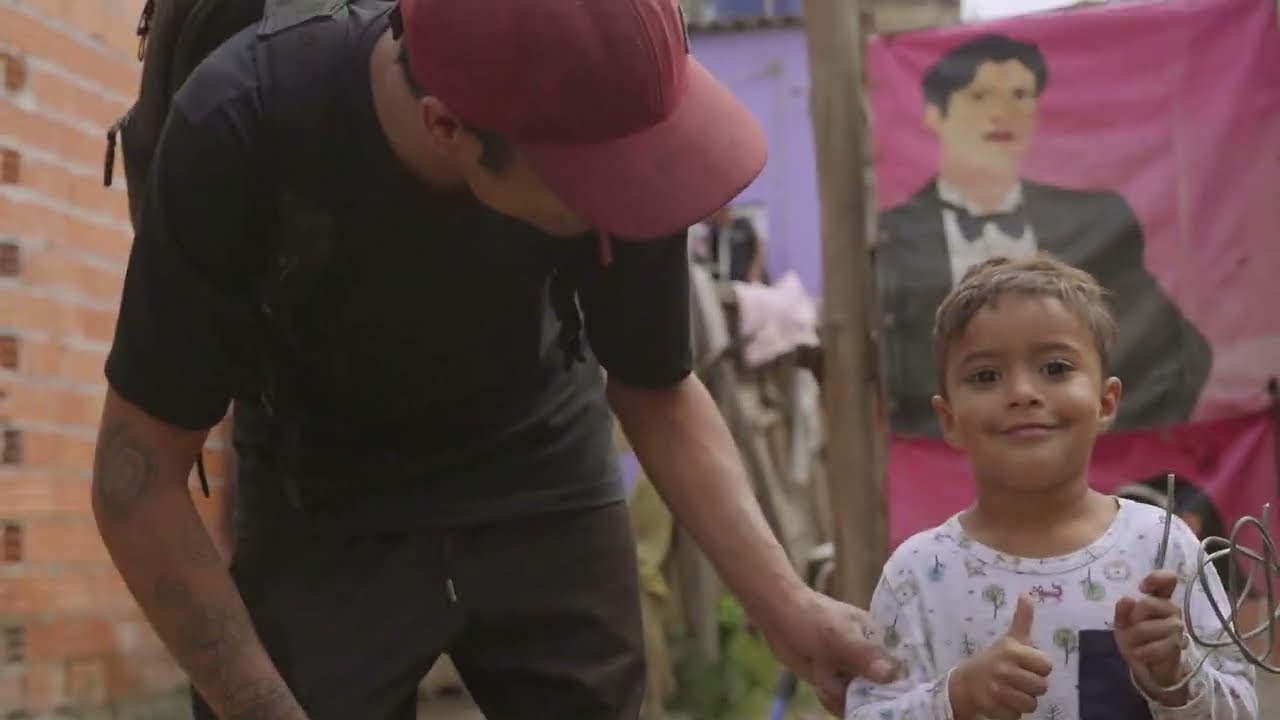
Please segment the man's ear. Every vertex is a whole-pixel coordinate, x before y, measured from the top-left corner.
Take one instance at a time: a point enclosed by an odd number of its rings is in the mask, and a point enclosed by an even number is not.
[[[418,100],[418,109],[429,139],[433,143],[442,147],[450,147],[456,145],[464,130],[462,124],[439,99],[431,96],[426,96]]]
[[[941,395],[934,395],[931,402],[933,408],[938,418],[942,431],[944,440],[953,447],[960,448],[959,440],[955,432],[955,415],[946,398]]]
[[[1100,401],[1099,412],[1100,429],[1103,433],[1109,430],[1114,423],[1117,414],[1122,392],[1122,383],[1117,377],[1110,377],[1104,380]]]
[[[932,102],[928,102],[926,106],[923,118],[924,125],[928,128],[936,135],[941,135],[941,127],[945,118],[942,110]]]

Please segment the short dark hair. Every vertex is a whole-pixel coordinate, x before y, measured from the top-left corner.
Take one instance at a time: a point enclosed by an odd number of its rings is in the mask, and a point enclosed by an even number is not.
[[[1107,372],[1109,355],[1117,334],[1116,324],[1106,301],[1107,293],[1090,274],[1042,252],[1021,258],[996,257],[970,267],[960,282],[948,294],[936,310],[933,340],[940,392],[945,397],[948,354],[952,344],[982,309],[995,305],[1001,297],[1014,294],[1058,300],[1085,325],[1094,342],[1102,372]]]
[[[511,165],[514,159],[514,150],[506,138],[499,134],[461,121],[464,129],[476,136],[481,144],[480,165],[493,173],[501,173]],[[396,58],[397,63],[400,67],[406,83],[413,95],[418,98],[427,97],[429,94],[412,74],[409,59],[407,45],[401,40]]]
[[[933,105],[945,115],[952,94],[972,83],[981,65],[987,62],[1001,62],[1015,59],[1024,66],[1034,75],[1036,82],[1036,95],[1042,93],[1048,82],[1048,71],[1046,59],[1038,46],[1030,42],[1015,40],[1007,36],[998,34],[986,34],[967,41],[953,48],[941,57],[924,75],[922,82],[926,103]]]

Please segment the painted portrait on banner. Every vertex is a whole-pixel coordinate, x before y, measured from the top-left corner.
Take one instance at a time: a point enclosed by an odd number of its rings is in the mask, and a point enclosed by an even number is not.
[[[872,247],[886,412],[892,439],[887,467],[893,540],[943,519],[969,501],[969,483],[943,481],[967,475],[965,462],[941,441],[930,400],[938,388],[932,341],[933,315],[944,296],[971,266],[993,256],[1047,252],[1089,272],[1107,289],[1120,332],[1109,369],[1124,385],[1117,424],[1095,450],[1091,481],[1105,492],[1175,470],[1213,499],[1227,524],[1276,500],[1276,471],[1268,383],[1280,370],[1280,225],[1280,34],[1276,3],[1253,0],[1135,0],[873,37],[867,51],[877,234]]]
[[[971,266],[998,255],[1021,256],[1044,250],[1093,274],[1108,291],[1121,332],[1111,368],[1128,389],[1117,420],[1117,429],[1159,426],[1188,421],[1213,362],[1210,345],[1144,265],[1145,229],[1120,190],[1103,187],[1069,187],[1049,177],[1031,177],[1024,162],[1037,133],[1041,99],[1054,75],[1051,60],[1034,41],[988,32],[956,43],[927,68],[919,82],[924,103],[923,124],[937,139],[936,171],[914,194],[880,213],[876,262],[881,310],[894,321],[887,336],[887,381],[892,402],[891,423],[897,433],[936,434],[937,426],[930,400],[937,388],[931,335],[934,310]]]

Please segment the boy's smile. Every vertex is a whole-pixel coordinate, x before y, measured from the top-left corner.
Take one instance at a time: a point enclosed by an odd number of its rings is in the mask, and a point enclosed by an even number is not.
[[[952,342],[947,355],[946,397],[934,400],[948,442],[968,452],[978,484],[993,484],[1009,490],[1044,489],[1083,477],[1096,436],[1105,429],[1115,415],[1120,389],[1118,379],[1104,379],[1101,356],[1085,323],[1056,298],[1013,292],[1002,295],[975,315],[965,329]]]

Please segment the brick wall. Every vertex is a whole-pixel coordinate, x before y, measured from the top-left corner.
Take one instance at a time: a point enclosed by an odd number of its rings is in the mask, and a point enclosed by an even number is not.
[[[143,0],[0,0],[0,270],[0,703],[0,719],[78,716],[85,708],[122,707],[171,690],[184,680],[144,621],[101,545],[90,510],[89,485],[96,427],[104,388],[102,365],[112,334],[118,297],[131,237],[120,161],[115,188],[101,187],[105,129],[126,109],[136,89],[139,68],[133,32]],[[213,439],[206,454],[216,495],[196,502],[209,525],[218,528],[221,509],[219,444]]]

